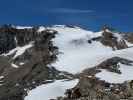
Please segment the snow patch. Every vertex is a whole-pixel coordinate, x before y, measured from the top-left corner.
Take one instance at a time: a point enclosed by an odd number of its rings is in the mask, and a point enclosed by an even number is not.
[[[22,47],[18,47],[18,49],[14,57],[12,58],[14,59],[21,55],[28,49],[32,47],[34,45],[31,43]]]
[[[32,47],[34,42],[32,42],[26,45],[21,47],[17,47],[11,50],[6,54],[2,54],[2,55],[7,56],[14,54],[15,54],[13,58],[14,59],[21,55],[28,49]]]
[[[8,56],[14,54],[18,49],[18,47],[15,48],[11,50],[7,53],[5,54],[1,54],[4,56]]]
[[[47,100],[54,99],[59,96],[64,96],[65,90],[69,88],[73,88],[78,82],[79,81],[77,78],[76,80],[66,81],[62,80],[58,80],[52,83],[47,84],[43,85],[40,86],[32,90],[27,94],[29,95],[25,97],[25,100]]]
[[[123,73],[119,74],[111,72],[110,72],[104,69],[101,69],[101,72],[97,74],[96,73],[96,77],[101,78],[99,79],[104,80],[110,83],[122,83],[129,80],[133,80],[133,72],[132,74],[133,70],[133,66],[129,66],[121,64],[119,64],[120,66],[119,70]]]
[[[40,26],[38,30],[39,33],[45,30],[46,28],[44,26]]]
[[[4,76],[0,76],[0,80],[4,78]]]
[[[19,65],[24,65],[25,63],[24,62],[20,62]]]
[[[19,66],[13,63],[12,64],[11,63],[12,67],[17,68],[19,68]]]
[[[28,26],[16,26],[16,29],[32,29],[34,27]]]

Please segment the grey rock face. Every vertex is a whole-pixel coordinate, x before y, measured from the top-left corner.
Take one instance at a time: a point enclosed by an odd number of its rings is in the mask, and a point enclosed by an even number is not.
[[[103,43],[105,45],[109,46],[113,48],[113,50],[116,50],[128,48],[128,47],[124,39],[119,40],[118,38],[120,37],[113,36],[115,35],[110,31],[105,31],[107,30],[106,28],[103,32],[103,35],[101,39],[101,43]]]
[[[128,46],[126,42],[126,40],[127,40],[132,43],[132,41],[131,40],[133,35],[129,36],[131,34],[127,35],[124,34],[123,36],[122,33],[119,32],[115,33],[113,32],[111,28],[107,27],[103,27],[102,30],[102,36],[100,36],[93,38],[90,40],[88,40],[88,43],[92,43],[94,41],[98,41],[102,43],[104,45],[110,47],[114,50],[118,50],[128,48]],[[116,34],[121,35],[121,39],[120,37],[115,35]]]
[[[0,81],[0,100],[23,100],[26,95],[27,91],[32,89],[39,85],[54,81],[56,79],[68,79],[67,75],[72,77],[72,75],[68,73],[58,71],[53,67],[50,64],[56,60],[56,56],[58,52],[58,48],[52,45],[52,39],[56,36],[54,35],[58,33],[52,29],[52,33],[47,30],[45,30],[40,33],[37,32],[38,28],[24,29],[17,29],[13,27],[6,25],[8,26],[4,26],[0,27],[0,72],[0,76],[3,77]],[[30,48],[26,49],[26,51],[21,55],[14,58],[15,52],[12,54],[4,56],[3,54],[5,54],[9,52],[17,47],[22,47],[32,42],[33,42],[33,46]],[[18,68],[13,67],[12,64],[14,64],[19,67]],[[47,81],[47,80],[51,80],[52,81]]]

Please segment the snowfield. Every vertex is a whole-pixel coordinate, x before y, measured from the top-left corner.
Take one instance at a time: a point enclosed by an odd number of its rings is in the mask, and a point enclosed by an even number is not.
[[[52,65],[55,67],[59,70],[67,71],[68,72],[72,73],[76,73],[80,72],[86,68],[95,66],[92,64],[97,64],[95,63],[98,62],[91,58],[97,58],[98,56],[99,55],[112,51],[112,48],[108,47],[106,47],[99,42],[93,41],[90,45],[88,42],[89,39],[100,36],[102,32],[97,32],[95,33],[91,31],[84,30],[80,28],[76,27],[77,28],[61,27],[56,26],[52,28],[57,31],[58,31],[58,33],[53,41],[55,46],[59,47],[59,52],[61,52],[58,56],[58,61]]]
[[[43,85],[40,86],[35,89],[31,90],[28,94],[29,95],[25,97],[25,100],[47,100],[54,99],[59,96],[64,96],[65,90],[69,88],[73,88],[78,82],[78,79],[69,81],[62,80],[58,80],[52,83],[47,84]]]
[[[131,60],[133,60],[133,49],[132,47],[130,48],[119,50],[113,51],[112,48],[104,46],[99,42],[94,41],[90,44],[86,41],[94,37],[102,36],[101,35],[102,32],[93,32],[81,29],[82,28],[75,27],[77,28],[72,28],[61,26],[55,26],[53,29],[58,31],[58,33],[55,39],[53,40],[55,45],[58,47],[59,47],[59,51],[61,52],[58,56],[58,61],[52,65],[55,67],[59,70],[68,71],[66,72],[76,73],[80,72],[86,68],[89,68],[94,67],[99,64],[105,60],[116,56],[119,57]],[[133,73],[132,75],[133,70],[133,66],[126,66],[121,64],[120,67],[120,69],[122,73],[121,75],[107,71],[102,69],[102,72],[97,74],[96,76],[102,79],[111,83],[121,83],[128,80],[132,80],[133,78]],[[121,35],[117,33],[113,33],[118,39],[119,42],[122,38]],[[131,44],[126,41],[128,45],[128,46],[132,46]]]

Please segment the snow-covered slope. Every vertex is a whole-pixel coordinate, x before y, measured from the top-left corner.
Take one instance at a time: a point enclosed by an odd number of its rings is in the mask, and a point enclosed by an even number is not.
[[[58,60],[54,63],[51,65],[53,66],[57,69],[62,71],[66,71],[74,74],[82,72],[84,69],[88,68],[92,68],[109,58],[114,57],[119,57],[131,60],[133,60],[133,48],[128,48],[120,50],[113,50],[112,47],[107,46],[101,43],[101,41],[94,41],[96,40],[90,42],[89,40],[93,40],[91,39],[102,37],[103,33],[103,31],[97,32],[88,31],[78,27],[68,27],[60,25],[56,25],[58,26],[48,27],[49,28],[40,27],[38,31],[40,32],[46,29],[52,30],[51,29],[58,31],[57,32],[56,36],[53,40],[53,44],[58,47],[59,51]],[[51,98],[54,98],[61,95],[63,96],[64,90],[63,91],[59,88],[63,85],[60,84],[67,84],[66,82],[56,81],[55,83],[49,84],[45,86],[41,86],[32,91],[31,90],[26,98],[26,100],[35,100],[33,99],[39,100],[43,100],[41,99],[43,96],[43,99],[47,100]],[[101,69],[101,72],[97,74],[96,73],[96,77],[101,78],[99,79],[104,80],[111,83],[121,83],[125,81],[133,79],[132,70],[133,72],[133,66],[128,66],[121,64],[120,65],[120,69],[122,73],[123,74],[119,74],[111,72],[110,72],[104,69]],[[119,42],[123,40],[123,37],[118,33],[112,33],[115,38],[117,38],[118,43]],[[129,44],[126,40],[124,41],[128,44],[127,45],[131,46],[130,42]],[[107,32],[112,32],[108,30],[107,30]],[[72,87],[68,87],[66,88],[70,88]],[[63,87],[64,88],[67,86]],[[43,94],[44,96],[41,95]]]
[[[133,60],[133,48],[129,48],[121,50],[112,51],[112,48],[110,47],[105,46],[98,41],[93,41],[93,42],[89,44],[88,41],[89,40],[97,37],[102,36],[102,31],[100,32],[95,32],[89,31],[76,27],[77,28],[72,28],[60,26],[60,27],[57,26],[53,28],[54,30],[58,31],[59,35],[58,33],[56,37],[54,40],[54,44],[58,47],[59,47],[59,51],[62,53],[58,56],[58,61],[54,64],[52,65],[54,66],[58,69],[60,70],[64,70],[73,73],[81,72],[82,70],[86,68],[90,68],[95,66],[107,59],[111,58],[112,57],[119,57],[131,60]],[[132,80],[133,78],[132,72],[133,70],[133,66],[125,66],[121,64],[120,70],[122,71],[122,74],[120,75],[102,70],[102,72],[97,74],[96,76],[106,81],[114,83],[125,82],[123,81]],[[117,33],[113,33],[114,36],[118,38],[118,42],[122,40],[122,36],[121,35]],[[132,46],[130,45],[132,44],[128,43],[129,46]],[[107,32],[110,32],[108,29]]]
[[[56,97],[61,96],[63,96],[66,90],[66,89],[71,88],[73,88],[78,82],[77,78],[76,80],[67,81],[63,80],[59,80],[52,83],[47,84],[43,85],[40,86],[35,89],[33,89],[33,90],[29,92],[27,97],[25,97],[25,100],[45,100],[56,99]]]
[[[59,26],[61,27],[56,26],[52,28],[58,32],[55,39],[53,39],[55,45],[59,48],[59,52],[61,52],[58,56],[58,60],[57,62],[53,64],[53,66],[60,70],[69,71],[67,72],[76,73],[80,72],[84,69],[93,66],[90,64],[96,64],[97,61],[93,60],[92,59],[92,58],[97,57],[102,54],[107,53],[113,50],[111,49],[113,48],[105,46],[101,43],[97,41],[93,41],[92,43],[88,43],[88,40],[101,36],[102,36],[102,32],[94,32],[82,29],[78,27],[74,28]]]

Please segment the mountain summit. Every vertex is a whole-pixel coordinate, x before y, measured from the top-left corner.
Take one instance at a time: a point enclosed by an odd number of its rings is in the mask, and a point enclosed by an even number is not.
[[[54,25],[49,27],[41,26],[32,27],[30,26],[21,26],[5,25],[0,27],[0,100],[47,100],[51,99],[60,100],[90,100],[102,98],[102,100],[116,100],[125,99],[130,100],[133,96],[132,86],[133,74],[132,76],[133,68],[133,33],[124,33],[115,31],[111,28],[107,27],[103,27],[101,31],[97,32],[86,30],[76,26],[66,25]]]

